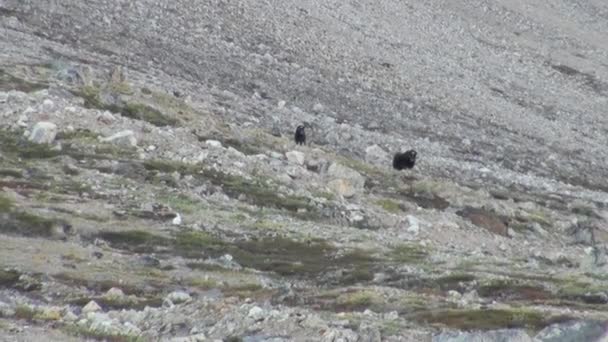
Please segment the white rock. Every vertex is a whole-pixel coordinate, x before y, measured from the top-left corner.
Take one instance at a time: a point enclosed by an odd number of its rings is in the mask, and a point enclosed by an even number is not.
[[[230,146],[229,148],[228,146],[228,153],[232,154],[232,155],[242,159],[242,158],[246,158],[246,155],[242,152]]]
[[[221,142],[216,140],[206,140],[205,144],[209,147],[214,148],[221,148],[222,146]]]
[[[180,214],[178,212],[176,216],[172,221],[172,224],[175,225],[181,225],[182,223],[182,219]]]
[[[296,163],[300,165],[304,165],[305,159],[305,155],[303,152],[297,151],[290,151],[286,153],[287,160],[292,163]]]
[[[77,319],[78,321],[78,316],[74,314],[71,310],[67,309],[63,316],[63,320],[67,322],[75,322]]]
[[[266,315],[263,309],[257,306],[254,306],[249,310],[248,317],[256,321],[259,321],[264,319]]]
[[[29,140],[35,143],[40,144],[48,144],[52,143],[55,139],[57,132],[57,125],[51,122],[42,121],[35,124],[30,135],[29,136]]]
[[[102,308],[94,301],[92,300],[82,308],[82,313],[85,314],[97,312],[102,310]]]
[[[278,106],[279,109],[281,109],[285,107],[286,103],[286,101],[282,100],[280,101],[279,101],[277,106]]]
[[[420,221],[415,217],[411,215],[407,215],[408,226],[407,231],[408,232],[413,234],[416,235],[419,233],[420,229]]]
[[[269,154],[270,157],[275,159],[279,159],[279,160],[283,158],[283,155],[282,154],[275,151],[271,151]]]
[[[135,147],[137,144],[137,140],[135,134],[132,130],[125,130],[108,137],[99,137],[100,142],[110,142],[118,145]]]
[[[114,115],[110,112],[109,111],[105,111],[97,115],[96,120],[103,123],[108,125],[113,123],[116,120]]]
[[[178,304],[190,301],[191,300],[191,296],[187,293],[182,291],[175,291],[171,293],[166,297],[166,298],[170,300],[173,303]]]
[[[123,291],[119,288],[113,287],[107,291],[105,295],[106,298],[111,298],[116,299],[123,298],[125,295]]]
[[[320,114],[318,113],[320,113],[324,110],[324,106],[320,103],[318,103],[314,105],[312,109],[314,113]]]
[[[49,99],[45,99],[42,104],[44,110],[50,110],[54,107],[54,103],[53,101]]]
[[[392,311],[384,314],[384,319],[389,320],[395,320],[399,318],[399,315],[397,311]]]

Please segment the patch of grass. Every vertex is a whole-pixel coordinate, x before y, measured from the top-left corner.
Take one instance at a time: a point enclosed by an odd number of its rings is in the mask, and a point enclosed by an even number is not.
[[[330,253],[334,250],[331,246],[322,241],[317,241],[301,242],[282,237],[257,239],[255,240],[242,241],[234,243],[237,248],[231,251],[237,262],[243,266],[265,271],[272,271],[282,275],[309,275],[316,274],[324,270],[331,262]]]
[[[527,221],[536,222],[545,227],[550,227],[553,225],[553,221],[551,219],[544,211],[538,210],[534,210],[527,212],[527,214],[523,218]]]
[[[11,74],[0,68],[0,91],[6,92],[11,90],[15,90],[27,93],[33,92],[48,88],[48,85],[39,83],[30,82],[18,77]]]
[[[394,213],[396,214],[402,212],[402,210],[399,204],[399,203],[396,202],[390,199],[380,199],[375,202],[377,205],[381,207],[386,211],[390,213]]]
[[[10,269],[9,270],[1,269],[0,270],[0,287],[5,287],[9,288],[15,285],[19,280],[20,275],[21,275],[18,271]]]
[[[519,281],[512,279],[495,279],[488,281],[481,283],[477,289],[479,296],[503,300],[544,300],[551,297],[551,293],[539,285]]]
[[[428,256],[428,251],[423,247],[419,245],[411,244],[402,244],[394,247],[390,253],[389,256],[390,259],[396,262],[405,263],[418,263],[422,262],[426,260]]]
[[[9,169],[0,169],[0,177],[5,177],[22,178],[23,176],[23,174],[21,170]]]
[[[57,134],[56,139],[59,140],[96,140],[99,134],[95,133],[88,129],[76,129],[72,131],[62,131]]]
[[[382,297],[378,294],[370,290],[360,290],[362,291],[349,292],[339,295],[336,299],[336,306],[339,310],[350,311],[362,311],[373,306],[379,305],[383,303]]]
[[[586,216],[594,218],[602,218],[596,213],[594,208],[590,206],[582,204],[577,204],[572,207],[572,212],[579,215]]]
[[[587,282],[576,280],[566,280],[559,286],[558,293],[558,298],[581,302],[589,304],[607,304],[607,301],[604,295],[602,295],[607,287],[604,285],[597,285]]]
[[[555,323],[570,320],[566,317],[552,317],[543,312],[521,309],[501,309],[479,310],[471,310],[463,309],[461,310],[450,310],[428,311],[415,314],[413,318],[420,323],[426,323],[434,325],[440,325],[459,330],[491,330],[505,328],[524,328],[536,331],[540,330],[549,325]]]
[[[156,126],[171,126],[179,123],[176,119],[167,116],[157,109],[146,104],[135,102],[125,102],[121,101],[117,103],[104,103],[100,95],[102,90],[98,88],[88,86],[90,87],[84,87],[80,90],[73,93],[77,96],[84,98],[84,106],[87,108],[93,108],[110,111],[115,113],[119,113],[124,116],[127,117],[148,122]]]
[[[10,199],[5,197],[0,194],[0,213],[6,213],[10,211],[13,207],[14,204],[13,203]]]
[[[163,126],[174,126],[179,122],[174,118],[172,118],[165,115],[160,111],[148,105],[139,103],[126,103],[120,112],[123,116],[144,121],[148,122],[156,126],[162,127]]]
[[[219,256],[227,249],[226,244],[222,241],[205,232],[191,231],[183,231],[176,234],[176,236],[172,246],[174,253],[186,257],[196,257],[196,258],[204,256]]]
[[[254,224],[254,228],[261,230],[279,230],[285,227],[284,226],[283,224],[275,221],[263,219],[260,220],[257,220]]]
[[[148,232],[139,230],[128,230],[130,231],[107,232],[101,232],[96,236],[106,241],[114,248],[132,251],[138,253],[152,252],[157,250],[160,247],[169,245],[170,241],[169,239],[161,236],[152,234]]]
[[[0,150],[3,152],[27,159],[43,159],[55,157],[63,153],[59,150],[53,149],[51,145],[45,144],[35,144],[28,141],[20,132],[0,131]]]
[[[3,223],[0,227],[0,231],[6,234],[13,234],[30,237],[49,237],[53,235],[53,229],[58,225],[65,226],[67,223],[61,220],[47,218],[33,214],[21,211],[12,211],[6,215],[6,217]]]
[[[71,324],[63,327],[62,330],[68,335],[101,341],[114,342],[143,342],[147,340],[140,336],[122,334],[114,334],[103,331],[93,329],[89,327],[81,325]]]
[[[434,283],[438,285],[441,289],[445,291],[458,289],[460,287],[460,283],[467,283],[476,280],[476,278],[474,275],[466,273],[453,273],[448,275],[440,277],[434,280]]]
[[[200,208],[199,202],[186,195],[182,194],[170,194],[172,195],[161,196],[160,201],[178,212],[185,214],[192,214],[198,211]]]
[[[32,320],[36,314],[36,310],[30,306],[25,304],[22,304],[15,307],[15,312],[14,317],[17,319]]]
[[[245,284],[233,285],[228,285],[221,288],[222,292],[225,296],[233,296],[241,298],[252,298],[256,297],[268,291],[262,286],[258,283],[243,283]]]
[[[195,287],[199,289],[207,290],[220,287],[220,285],[215,279],[203,278],[192,278],[187,280],[187,284],[190,286]]]

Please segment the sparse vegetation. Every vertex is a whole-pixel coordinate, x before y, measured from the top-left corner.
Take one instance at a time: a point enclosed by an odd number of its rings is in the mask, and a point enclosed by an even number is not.
[[[425,260],[428,255],[428,251],[423,247],[419,245],[411,244],[402,244],[394,247],[389,256],[393,261],[403,263],[419,263]]]
[[[398,213],[402,212],[402,210],[399,204],[399,203],[396,202],[390,199],[381,199],[376,201],[376,204],[381,207],[388,212],[397,214]]]
[[[550,324],[567,320],[567,317],[552,317],[542,312],[522,309],[505,309],[501,310],[493,309],[488,310],[448,310],[430,311],[418,313],[414,317],[418,322],[445,326],[453,329],[470,330],[487,330],[507,328],[524,328],[534,330],[539,330]]]

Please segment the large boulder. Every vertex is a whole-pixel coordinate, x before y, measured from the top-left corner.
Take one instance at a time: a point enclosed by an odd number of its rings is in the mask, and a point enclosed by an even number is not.
[[[348,198],[353,197],[354,195],[363,191],[365,182],[365,178],[356,171],[341,164],[337,163],[333,163],[328,169],[327,174],[328,183],[327,184],[328,188],[335,194]]]
[[[57,133],[57,125],[51,122],[42,121],[35,124],[30,135],[28,139],[34,143],[41,144],[51,144],[55,140]]]
[[[137,138],[135,137],[135,133],[131,130],[124,130],[108,137],[101,137],[98,139],[102,142],[109,142],[118,145],[124,146],[133,147],[137,145]]]
[[[579,321],[571,321],[563,323],[556,323],[545,328],[536,335],[534,340],[540,342],[567,342],[590,341],[605,341],[606,335],[606,329],[608,326],[608,321],[581,320]]]
[[[390,160],[386,151],[377,145],[372,145],[367,147],[365,151],[365,158],[366,162],[373,164],[380,165],[390,165]]]
[[[305,159],[305,155],[303,152],[297,151],[290,151],[286,153],[287,160],[292,163],[294,163],[300,165],[304,165]]]

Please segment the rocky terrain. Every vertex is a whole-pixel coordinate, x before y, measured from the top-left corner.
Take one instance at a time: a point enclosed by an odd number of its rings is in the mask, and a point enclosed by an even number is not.
[[[599,0],[553,1],[543,5],[514,0],[414,1],[252,1],[118,0],[62,1],[0,0],[0,341],[96,341],[605,341],[608,337],[608,47],[608,3]],[[412,148],[419,152],[415,169],[399,172],[391,168],[392,153]],[[295,146],[293,132],[303,121],[310,125],[307,146]]]

